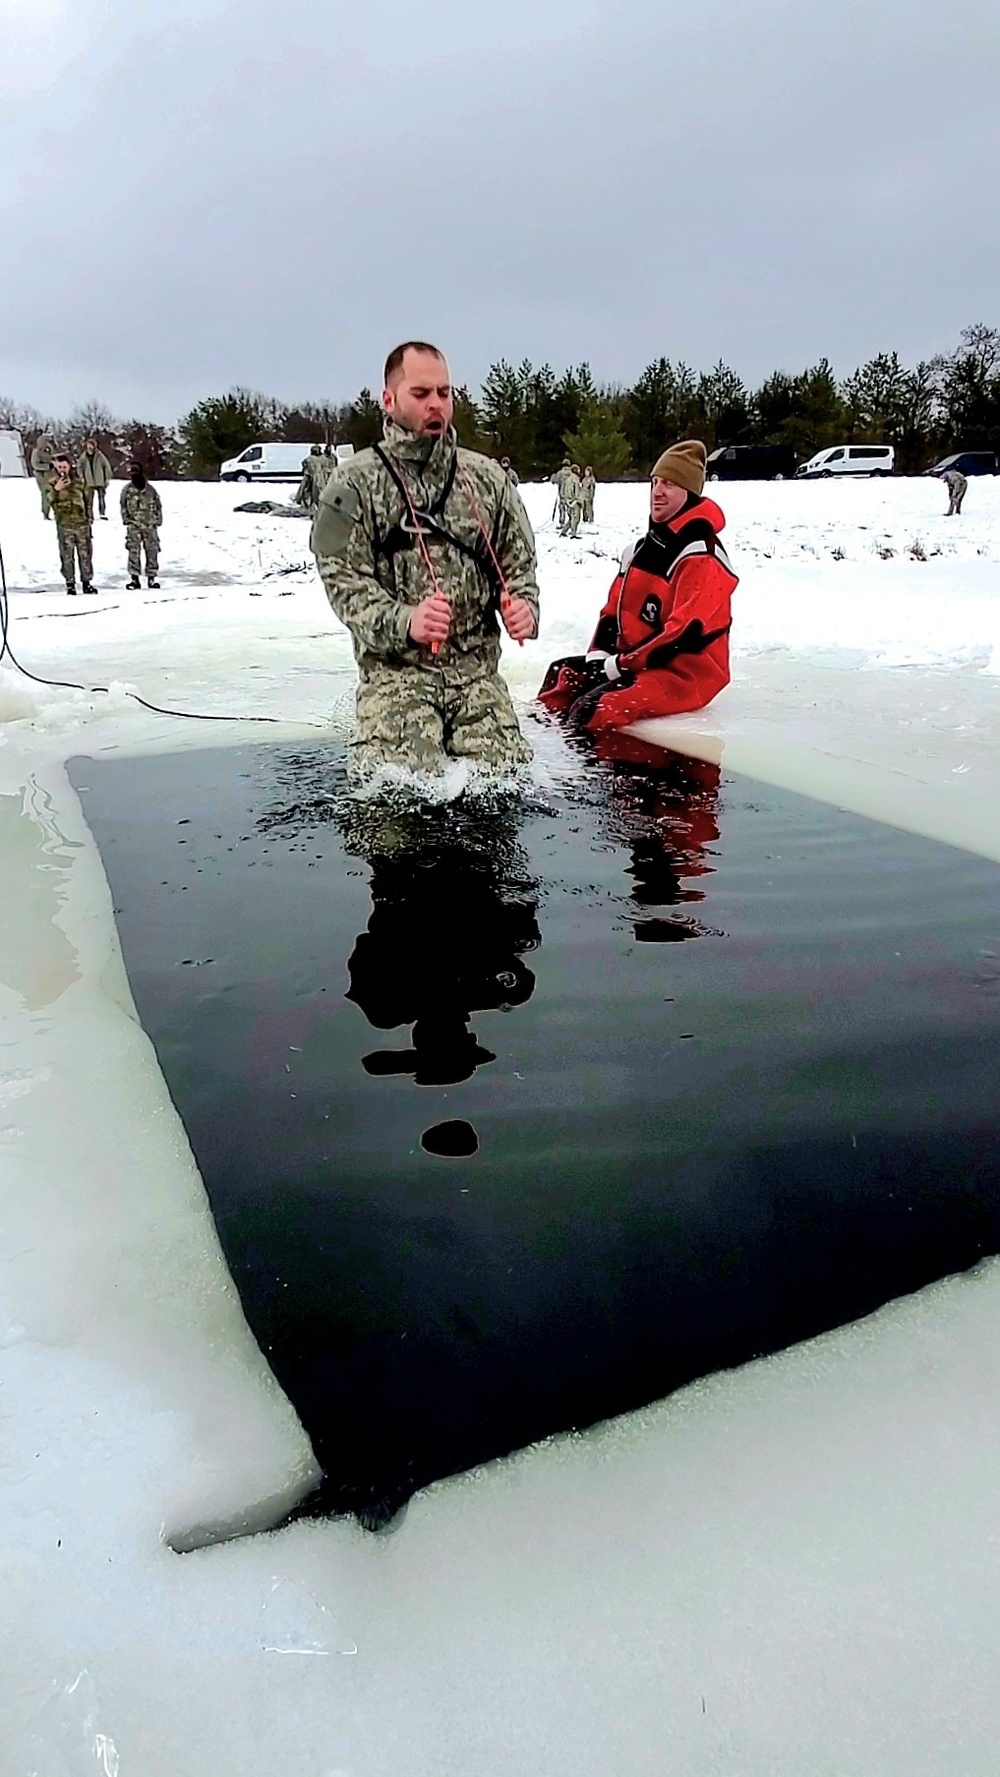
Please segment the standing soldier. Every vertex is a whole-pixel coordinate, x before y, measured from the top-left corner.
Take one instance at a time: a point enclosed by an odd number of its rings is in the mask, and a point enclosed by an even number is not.
[[[594,500],[596,484],[596,478],[592,466],[586,465],[582,479],[582,513],[583,523],[594,523]]]
[[[410,341],[391,352],[385,366],[383,442],[356,455],[327,482],[313,527],[312,545],[331,606],[351,634],[359,672],[354,768],[367,775],[387,767],[439,774],[449,760],[463,758],[496,771],[509,771],[532,757],[499,668],[501,623],[514,640],[524,641],[537,633],[538,605],[533,534],[519,495],[495,460],[459,446],[452,423],[454,403],[448,365],[436,346]]]
[[[561,532],[564,528],[566,521],[566,509],[564,495],[564,486],[566,478],[571,472],[571,465],[569,457],[565,457],[560,468],[550,477],[550,481],[556,484],[558,492],[558,525]]]
[[[516,471],[513,467],[508,456],[501,457],[501,467],[505,471],[509,484],[513,487],[518,487],[519,479]]]
[[[324,466],[325,462],[322,445],[316,443],[311,446],[310,452],[303,462],[303,472],[295,503],[305,507],[309,511],[315,511],[318,505],[320,495],[329,473]]]
[[[52,434],[46,431],[40,434],[31,452],[30,463],[31,469],[40,493],[43,518],[50,519],[50,500],[49,495],[53,474],[53,469],[56,447]]]
[[[89,519],[93,520],[94,494],[98,495],[99,517],[106,520],[106,489],[112,475],[111,463],[103,451],[99,449],[96,438],[90,437],[85,442],[84,449],[77,462],[76,469],[87,500]]]
[[[126,586],[131,590],[139,589],[143,552],[145,559],[148,588],[158,588],[159,527],[162,522],[162,506],[157,490],[148,483],[141,463],[133,462],[130,467],[130,479],[122,491],[120,503],[122,520],[126,528],[127,564],[130,576]]]
[[[52,462],[52,479],[48,486],[49,501],[56,524],[61,567],[68,595],[76,596],[75,569],[78,560],[83,594],[94,594],[97,590],[92,583],[92,531],[84,490],[72,467],[68,453],[58,452]]]
[[[583,495],[579,467],[573,463],[561,483],[561,498],[566,517],[560,527],[560,534],[573,538],[577,537],[581,518]]]
[[[950,469],[943,472],[940,477],[947,487],[949,492],[949,506],[946,516],[950,516],[960,514],[962,505],[968,484],[966,477],[956,469]]]

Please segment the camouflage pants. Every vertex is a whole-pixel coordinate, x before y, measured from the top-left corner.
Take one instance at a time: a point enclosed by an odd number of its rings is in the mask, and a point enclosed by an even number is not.
[[[961,491],[957,492],[953,490],[949,490],[949,504],[947,516],[960,514],[963,501],[967,490],[963,488]]]
[[[61,571],[68,587],[74,585],[76,561],[78,561],[81,581],[85,586],[91,583],[93,571],[92,562],[92,538],[89,526],[67,526],[57,525],[57,537],[60,555]]]
[[[565,507],[565,519],[561,521],[560,528],[562,534],[575,538],[578,534],[579,525],[581,520],[582,509],[580,502],[572,502]]]
[[[50,513],[50,479],[47,474],[35,473],[34,478],[40,494],[43,517],[48,518]]]
[[[594,523],[594,494],[592,490],[584,493],[582,518],[584,523]]]
[[[357,732],[351,769],[366,777],[389,765],[425,774],[438,774],[448,759],[466,759],[500,772],[530,761],[531,751],[520,730],[507,687],[498,673],[490,668],[468,678],[440,668],[402,667],[371,675],[359,684],[357,696]]]
[[[127,564],[129,573],[136,578],[142,573],[141,555],[144,550],[145,556],[147,577],[153,577],[157,573],[159,558],[159,547],[158,530],[154,527],[145,528],[129,523],[126,528]]]

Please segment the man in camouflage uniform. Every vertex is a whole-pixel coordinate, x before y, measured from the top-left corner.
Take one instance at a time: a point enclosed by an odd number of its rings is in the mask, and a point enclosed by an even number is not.
[[[531,759],[499,667],[499,621],[520,642],[537,633],[538,607],[533,533],[519,496],[496,461],[458,446],[452,423],[453,399],[447,364],[435,346],[411,341],[390,354],[385,369],[383,441],[340,466],[323,491],[312,533],[312,546],[331,607],[351,632],[359,673],[354,768],[366,776],[390,766],[423,773],[439,773],[449,759],[466,759],[501,772]]]
[[[302,479],[294,502],[304,507],[309,511],[315,511],[318,505],[320,495],[329,477],[329,472],[322,445],[317,443],[312,445],[308,456],[304,459]]]
[[[85,441],[84,449],[77,461],[76,471],[84,490],[88,508],[88,515],[92,522],[95,491],[98,499],[100,519],[106,519],[106,490],[112,476],[111,464],[107,456],[99,447],[96,439],[91,437]]]
[[[53,476],[53,468],[56,446],[51,433],[43,432],[39,436],[31,452],[30,461],[31,470],[40,494],[43,519],[50,519],[50,505],[49,492]]]
[[[56,453],[52,466],[52,479],[48,489],[51,511],[56,523],[61,569],[69,596],[76,596],[75,569],[78,560],[83,594],[95,594],[97,589],[92,585],[92,539],[91,526],[84,489],[73,470],[67,453]]]
[[[567,477],[571,472],[571,465],[569,457],[566,457],[561,466],[549,479],[557,486],[558,494],[558,525],[561,532],[564,528],[566,521],[566,506],[564,498],[564,485]]]
[[[120,502],[121,516],[126,529],[127,564],[130,577],[127,585],[130,590],[139,590],[143,552],[146,560],[147,585],[158,589],[159,527],[162,522],[162,506],[157,490],[148,483],[141,463],[133,462],[130,469],[130,479],[122,491]]]
[[[561,499],[566,518],[560,523],[560,534],[573,538],[577,538],[583,506],[583,492],[578,465],[572,464],[568,472],[563,477],[561,488]]]
[[[947,487],[949,494],[949,506],[946,516],[959,515],[968,485],[967,479],[959,470],[951,469],[943,472],[940,477]]]
[[[505,471],[509,484],[514,487],[518,487],[519,479],[516,471],[513,467],[508,456],[501,457],[501,468]]]
[[[596,478],[592,466],[589,465],[585,467],[582,479],[582,518],[584,523],[594,523],[594,502],[596,483]]]

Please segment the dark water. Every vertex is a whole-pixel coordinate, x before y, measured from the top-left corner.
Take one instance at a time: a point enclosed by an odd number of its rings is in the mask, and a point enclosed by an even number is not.
[[[111,762],[76,760],[71,771],[108,872],[133,993],[200,1165],[229,1264],[254,1333],[306,1425],[326,1477],[317,1507],[384,1523],[417,1487],[526,1443],[645,1403],[694,1378],[836,1326],[1000,1248],[998,1064],[1000,1033],[1000,870],[984,861],[687,760],[654,771],[605,764],[544,807],[346,810],[338,752],[270,746]]]

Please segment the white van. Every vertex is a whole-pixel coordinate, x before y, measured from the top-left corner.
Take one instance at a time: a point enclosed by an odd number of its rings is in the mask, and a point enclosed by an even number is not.
[[[823,449],[796,470],[797,478],[825,478],[838,475],[889,476],[894,471],[894,447],[879,445],[847,445]]]
[[[0,429],[0,477],[27,477],[28,471],[21,432],[11,429]]]
[[[263,442],[250,445],[239,456],[221,463],[219,474],[222,481],[251,482],[297,481],[301,478],[303,461],[310,454],[313,447],[310,443]],[[338,463],[348,460],[354,453],[352,445],[336,445],[335,450]]]

